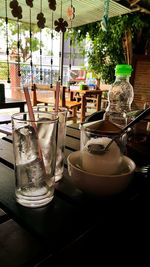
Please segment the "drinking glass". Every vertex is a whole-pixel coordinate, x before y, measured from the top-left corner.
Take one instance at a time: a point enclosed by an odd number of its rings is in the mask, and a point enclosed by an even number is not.
[[[63,176],[64,166],[64,152],[65,144],[66,130],[66,126],[67,112],[68,112],[67,108],[63,107],[59,107],[57,112],[55,109],[54,105],[49,104],[49,105],[44,106],[40,105],[35,107],[35,109],[42,111],[49,112],[55,112],[58,117],[58,130],[57,147],[56,160],[55,177],[55,182],[59,181]]]
[[[120,128],[108,121],[104,120],[92,122],[89,123],[81,124],[80,129],[80,142],[81,160],[82,168],[90,173],[110,175],[118,173],[118,171],[122,166],[123,155],[126,149],[126,134],[120,135]],[[112,142],[110,146],[102,153],[103,149],[111,142]]]
[[[54,113],[42,112],[38,111],[34,111],[34,118],[31,122],[30,117],[28,112],[21,113],[17,113],[12,116],[13,138],[13,143],[15,162],[15,171],[16,185],[15,189],[16,199],[17,202],[24,206],[31,207],[38,207],[43,206],[47,204],[53,199],[54,193],[54,177],[56,161],[57,142],[58,120],[58,116]]]

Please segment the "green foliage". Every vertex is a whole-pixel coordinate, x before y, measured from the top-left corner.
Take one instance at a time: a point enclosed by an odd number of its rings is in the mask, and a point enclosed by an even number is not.
[[[144,27],[148,27],[150,20],[148,16],[141,14],[136,13],[133,13],[115,17],[109,19],[108,27],[106,32],[102,31],[101,27],[100,22],[93,23],[76,28],[75,28],[73,33],[76,39],[80,42],[88,37],[91,42],[90,47],[87,52],[89,68],[89,70],[93,71],[98,77],[98,75],[107,83],[112,83],[114,80],[114,69],[117,64],[125,63],[125,56],[123,46],[123,39],[126,31],[130,30],[132,38],[133,45],[133,49],[137,49],[137,37],[139,33]]]
[[[26,23],[21,23],[20,21],[19,26],[20,44],[19,42],[20,47],[21,57],[23,62],[26,62],[30,57],[31,52],[30,51],[30,34],[29,29],[30,31],[30,25]],[[17,35],[18,33],[18,29],[16,21],[9,20],[8,26],[9,34],[9,50],[17,53],[17,43],[18,39]],[[39,29],[36,25],[32,25],[31,29],[32,33],[31,46],[32,52],[38,51],[40,48],[40,42],[37,36],[38,31],[39,33]],[[5,27],[6,27],[4,19],[0,19],[0,29],[1,33],[5,34]]]
[[[7,69],[7,64],[5,63],[0,62],[0,80],[7,80],[7,74],[8,70]]]
[[[75,49],[77,48],[78,52],[81,56],[81,57],[85,57],[86,53],[85,49],[83,48],[85,44],[85,40],[86,41],[84,36],[82,37],[81,35],[81,38],[79,37],[78,32],[77,32],[73,30],[71,31],[69,31],[65,32],[65,36],[64,36],[66,41],[71,39],[71,44],[72,48],[76,48]],[[74,58],[75,60],[76,55],[72,53],[72,58]]]

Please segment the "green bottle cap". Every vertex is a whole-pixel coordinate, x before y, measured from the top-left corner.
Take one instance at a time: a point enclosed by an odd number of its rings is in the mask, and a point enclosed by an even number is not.
[[[117,66],[116,64],[115,71],[115,75],[118,76],[130,76],[132,71],[133,70],[131,65],[127,64],[118,64]]]

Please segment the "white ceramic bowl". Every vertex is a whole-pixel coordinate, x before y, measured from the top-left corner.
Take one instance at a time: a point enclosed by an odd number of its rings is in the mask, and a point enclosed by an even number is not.
[[[91,173],[88,172],[82,169],[81,164],[81,152],[79,151],[75,151],[77,152],[72,152],[68,157],[67,162],[68,160],[68,171],[72,182],[76,187],[85,192],[88,193],[96,195],[105,196],[114,194],[119,193],[126,189],[129,184],[132,180],[135,169],[135,164],[129,157],[125,156],[123,156],[122,165],[120,173],[115,175],[99,175]]]

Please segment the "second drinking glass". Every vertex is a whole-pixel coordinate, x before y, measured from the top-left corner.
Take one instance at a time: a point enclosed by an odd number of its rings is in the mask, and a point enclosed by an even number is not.
[[[68,112],[67,108],[63,107],[59,107],[58,111],[55,111],[54,105],[49,104],[45,106],[40,105],[36,107],[33,108],[36,109],[40,111],[49,112],[56,112],[58,116],[58,130],[57,147],[56,161],[55,176],[55,182],[59,181],[63,176],[64,164],[64,152],[65,144],[66,130],[66,126],[67,112]]]

